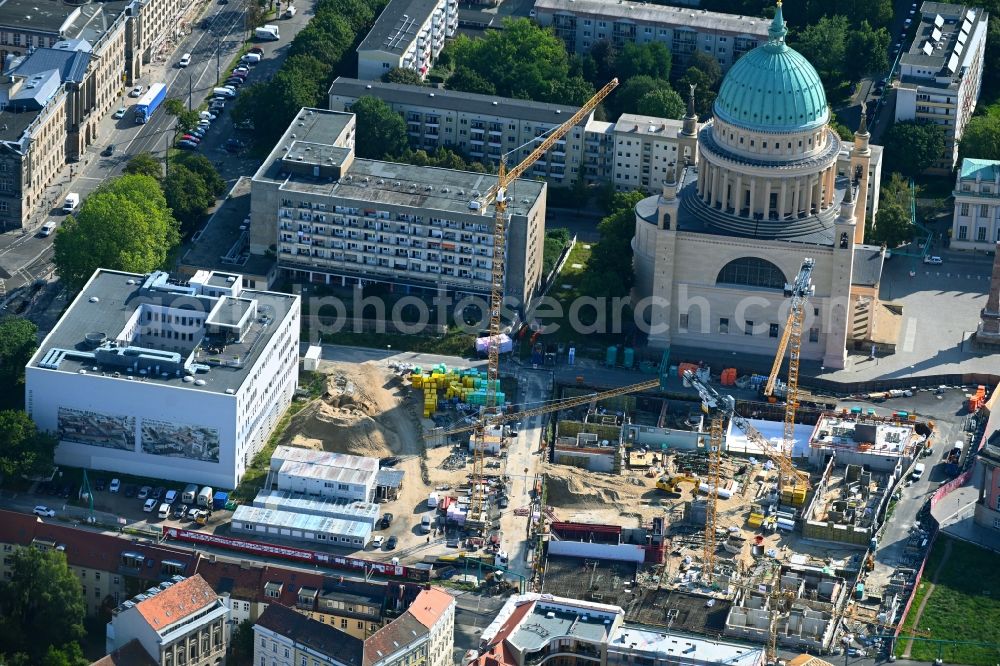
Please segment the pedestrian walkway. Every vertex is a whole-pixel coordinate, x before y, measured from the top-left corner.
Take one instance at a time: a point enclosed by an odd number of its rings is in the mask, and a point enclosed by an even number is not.
[[[939,523],[941,532],[957,539],[978,545],[984,548],[1000,553],[1000,532],[977,525],[974,521],[974,513],[979,491],[969,481],[969,485],[959,488],[940,500],[932,509],[932,515]]]
[[[953,542],[949,540],[945,545],[945,549],[941,560],[930,579],[928,586],[927,591],[915,613],[911,627],[919,627],[920,619],[929,599],[932,597],[939,575],[946,565],[950,557]],[[912,646],[913,647],[914,638],[911,634],[904,649],[903,658],[910,658]]]

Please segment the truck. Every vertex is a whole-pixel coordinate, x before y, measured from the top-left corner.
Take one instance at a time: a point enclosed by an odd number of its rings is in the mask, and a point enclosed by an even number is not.
[[[229,494],[223,491],[216,491],[213,496],[212,506],[213,510],[224,510],[229,500]]]
[[[134,107],[135,119],[136,123],[141,124],[148,122],[153,114],[165,99],[167,88],[164,83],[155,83],[149,89],[138,101]]]
[[[955,442],[951,450],[947,453],[945,458],[946,464],[946,473],[951,476],[954,476],[958,474],[960,467],[962,455],[965,445],[964,441],[960,440]]]
[[[197,505],[206,508],[211,508],[213,501],[213,489],[208,486],[204,486],[198,494],[197,499]]]
[[[255,37],[260,40],[265,40],[274,41],[280,39],[279,28],[277,25],[269,24],[255,29]]]
[[[64,213],[72,213],[80,203],[80,194],[71,191],[66,197],[62,209]]]
[[[194,504],[199,490],[197,485],[193,484],[188,484],[185,488],[182,494],[182,503],[189,505]]]

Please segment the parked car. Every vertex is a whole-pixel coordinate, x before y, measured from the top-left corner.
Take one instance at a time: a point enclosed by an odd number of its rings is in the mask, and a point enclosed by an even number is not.
[[[397,536],[390,536],[386,543],[386,548],[389,550],[395,549],[398,542]]]
[[[382,515],[381,524],[382,528],[387,528],[391,525],[393,518],[393,513],[386,513]]]
[[[242,86],[244,82],[242,78],[234,76],[229,78],[224,82],[228,86],[232,86],[236,88]]]
[[[33,510],[33,514],[38,516],[45,517],[55,517],[55,511],[44,505],[36,505]]]
[[[199,118],[206,120],[215,120],[217,116],[207,111],[200,111],[199,114]]]
[[[151,492],[150,497],[159,501],[163,496],[165,492],[165,487],[157,487]]]
[[[121,483],[118,478],[114,478],[111,482],[109,488],[109,492],[114,493],[118,493],[121,487]]]
[[[383,548],[384,542],[384,538],[381,534],[373,538],[371,542],[372,549],[379,550]]]
[[[199,145],[191,141],[185,141],[180,141],[177,145],[178,148],[184,150],[197,150]]]
[[[943,263],[943,259],[939,256],[925,256],[922,263],[933,265],[940,265]]]
[[[174,509],[172,517],[176,520],[180,520],[183,519],[189,510],[189,506],[182,504],[178,504]]]
[[[147,499],[152,491],[152,487],[148,486],[142,486],[138,494],[138,499],[143,500]]]
[[[43,237],[49,236],[55,231],[56,227],[56,222],[50,220],[43,224],[39,231],[39,235]]]
[[[191,134],[185,134],[181,140],[184,141],[188,141],[196,144],[200,143],[202,139],[198,137]]]
[[[249,67],[244,65],[240,65],[235,68],[232,73],[235,75],[241,75],[245,77],[249,74]]]
[[[159,504],[157,500],[152,498],[150,498],[145,501],[143,508],[143,511],[149,513],[153,512],[158,505]]]
[[[136,98],[140,97],[143,93],[145,89],[143,85],[137,85],[130,91],[129,96]]]
[[[237,152],[245,147],[245,144],[241,141],[235,138],[231,138],[225,143],[225,148],[227,152]]]
[[[113,119],[120,119],[124,117],[127,111],[126,107],[119,107],[113,114]]]
[[[113,144],[109,144],[102,152],[102,156],[109,157],[113,155],[115,150],[115,146]]]
[[[193,507],[189,509],[187,516],[188,520],[193,521],[197,518],[201,511],[198,507]]]
[[[263,49],[259,47],[256,46],[249,48],[248,53],[249,53],[261,55],[263,54]]]
[[[184,53],[177,65],[182,68],[187,67],[191,62],[193,56],[189,53]]]

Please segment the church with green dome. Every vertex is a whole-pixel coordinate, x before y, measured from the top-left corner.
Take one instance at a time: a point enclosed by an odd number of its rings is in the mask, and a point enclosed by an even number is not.
[[[637,204],[634,244],[636,310],[645,314],[650,346],[678,346],[774,355],[787,314],[783,287],[793,279],[805,258],[813,258],[815,295],[810,298],[802,340],[802,358],[818,361],[830,369],[845,367],[848,349],[868,349],[888,332],[878,297],[884,249],[863,243],[868,197],[877,197],[877,178],[869,182],[872,153],[864,116],[852,142],[844,142],[830,126],[831,114],[820,76],[806,58],[786,44],[787,28],[779,1],[769,31],[768,41],[740,58],[726,74],[714,104],[712,118],[701,124],[694,111],[694,89],[678,138],[677,161],[664,170],[667,174],[661,193]]]

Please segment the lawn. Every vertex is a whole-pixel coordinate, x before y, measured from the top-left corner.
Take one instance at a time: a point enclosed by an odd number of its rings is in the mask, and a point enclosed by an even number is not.
[[[945,663],[953,663],[992,666],[1000,661],[1000,571],[995,565],[997,555],[982,548],[942,536],[936,542],[925,569],[925,575],[910,611],[911,616],[915,613],[922,598],[927,595],[930,579],[939,566],[949,539],[952,550],[947,562],[941,571],[921,616],[918,629],[929,634],[926,638],[959,642],[941,644],[941,656]],[[932,662],[939,654],[938,643],[916,639],[913,644],[910,658],[917,661]],[[901,655],[907,643],[905,630],[912,626],[912,617],[908,617],[904,623],[904,631],[896,648],[897,655]],[[985,643],[989,645],[964,644],[960,642]]]

